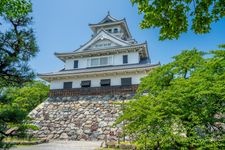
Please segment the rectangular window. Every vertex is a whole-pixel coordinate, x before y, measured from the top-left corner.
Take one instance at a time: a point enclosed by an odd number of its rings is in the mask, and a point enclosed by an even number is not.
[[[88,81],[81,81],[81,87],[91,87],[91,80],[86,80]]]
[[[110,34],[112,31],[112,29],[108,29],[105,31],[108,31]]]
[[[121,78],[121,85],[123,86],[127,86],[132,84],[131,79],[132,78]]]
[[[104,57],[100,58],[100,65],[105,65],[109,64],[108,61],[109,60],[108,57]]]
[[[78,68],[78,60],[74,60],[74,68]]]
[[[88,59],[87,62],[88,67],[92,67],[103,66],[111,65],[112,63],[112,56],[108,56],[110,57],[106,57],[92,58]]]
[[[93,58],[95,59],[91,59],[91,66],[98,66],[99,64],[99,59],[97,58]]]
[[[123,64],[127,64],[128,62],[128,55],[123,55]]]
[[[118,33],[118,28],[115,28],[114,31],[114,33]]]
[[[72,89],[72,82],[64,82],[63,87],[63,89]]]
[[[110,86],[110,84],[111,80],[109,79],[102,79],[100,82],[101,86]]]

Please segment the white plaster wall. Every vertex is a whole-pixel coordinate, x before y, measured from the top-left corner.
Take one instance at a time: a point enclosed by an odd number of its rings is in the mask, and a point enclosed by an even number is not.
[[[73,69],[74,69],[74,60],[78,60],[78,68],[86,68],[87,66],[87,58],[81,58],[77,59],[72,59],[66,60],[65,64],[65,68],[66,70]]]
[[[51,81],[50,84],[50,89],[62,89],[63,87],[62,81],[58,80],[53,80],[55,81]],[[64,82],[66,82],[65,80]]]
[[[130,52],[128,55],[128,63],[131,64],[139,63],[139,53],[137,52]]]
[[[122,65],[123,63],[123,55],[128,55],[128,64],[132,64],[139,63],[139,53],[137,52],[131,52],[129,53],[124,53],[112,55],[110,56],[113,56],[113,65]],[[78,68],[87,68],[87,59],[91,58],[89,57],[85,57],[87,58],[72,59],[66,60],[65,64],[65,68],[66,70],[73,69],[74,65],[74,60],[78,60]],[[103,55],[102,57],[104,57]]]
[[[111,79],[111,86],[121,85],[121,78],[127,78],[131,77],[132,79],[132,84],[139,84],[141,78],[147,75],[148,74],[143,73],[139,73],[137,74],[120,75],[114,76],[104,76],[100,77],[84,78],[75,79],[65,80],[57,80],[51,81],[50,85],[50,89],[63,89],[63,83],[66,82],[73,82],[73,88],[78,88],[82,87],[80,85],[81,81],[87,80],[91,80],[91,87],[99,87],[100,85],[100,80],[103,79]]]
[[[123,63],[123,55],[128,55],[128,64],[132,64],[139,63],[139,53],[137,52],[132,52],[128,53],[123,53],[115,55],[114,56],[114,65],[122,65]]]
[[[78,68],[86,68],[87,66],[87,58],[82,59],[84,58],[80,59],[76,59],[78,60]]]
[[[73,66],[74,64],[74,60],[70,59],[68,60],[66,60],[65,63],[65,69],[71,69],[75,66]],[[79,67],[79,66],[78,65],[78,67]]]

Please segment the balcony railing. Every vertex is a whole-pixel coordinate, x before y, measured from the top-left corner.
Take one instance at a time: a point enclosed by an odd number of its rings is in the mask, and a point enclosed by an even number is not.
[[[119,94],[117,95],[128,94],[132,94],[136,93],[137,87],[138,89],[138,85],[131,85],[127,86],[117,86],[99,87],[94,87],[82,88],[64,89],[54,89],[50,90],[49,96],[52,97],[62,97],[77,96],[94,95],[114,95]]]

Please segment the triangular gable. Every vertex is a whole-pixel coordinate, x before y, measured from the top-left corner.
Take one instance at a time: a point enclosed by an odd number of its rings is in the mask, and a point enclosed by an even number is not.
[[[110,16],[106,16],[103,20],[98,23],[99,24],[107,23],[116,21],[118,20],[116,20]]]
[[[117,47],[118,47],[122,46],[108,39],[103,38],[105,39],[100,39],[92,44],[88,47],[85,49],[83,50],[96,50],[108,48]]]
[[[110,34],[104,30],[101,30],[98,34],[89,41],[84,45],[75,51],[75,52],[79,52],[93,48],[95,45],[96,44],[103,40],[108,41],[114,46],[112,47],[117,46],[127,46],[131,45],[131,44],[125,41]],[[99,47],[99,49],[103,49],[101,48]]]
[[[108,12],[107,16],[97,24],[101,24],[106,23],[117,21],[119,21],[117,19],[113,18],[110,14],[110,12]]]

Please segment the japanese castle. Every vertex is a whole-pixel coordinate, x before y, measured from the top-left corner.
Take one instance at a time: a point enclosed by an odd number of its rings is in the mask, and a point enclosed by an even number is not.
[[[71,52],[59,53],[55,53],[55,56],[65,63],[65,68],[57,72],[43,74],[39,74],[39,77],[49,82],[51,91],[49,96],[66,96],[89,95],[127,93],[134,93],[136,90],[141,78],[147,75],[151,69],[158,66],[160,64],[151,64],[150,58],[149,56],[147,42],[139,43],[134,39],[132,37],[125,19],[117,20],[108,13],[106,17],[96,24],[88,24],[93,33],[91,39],[79,48]]]

